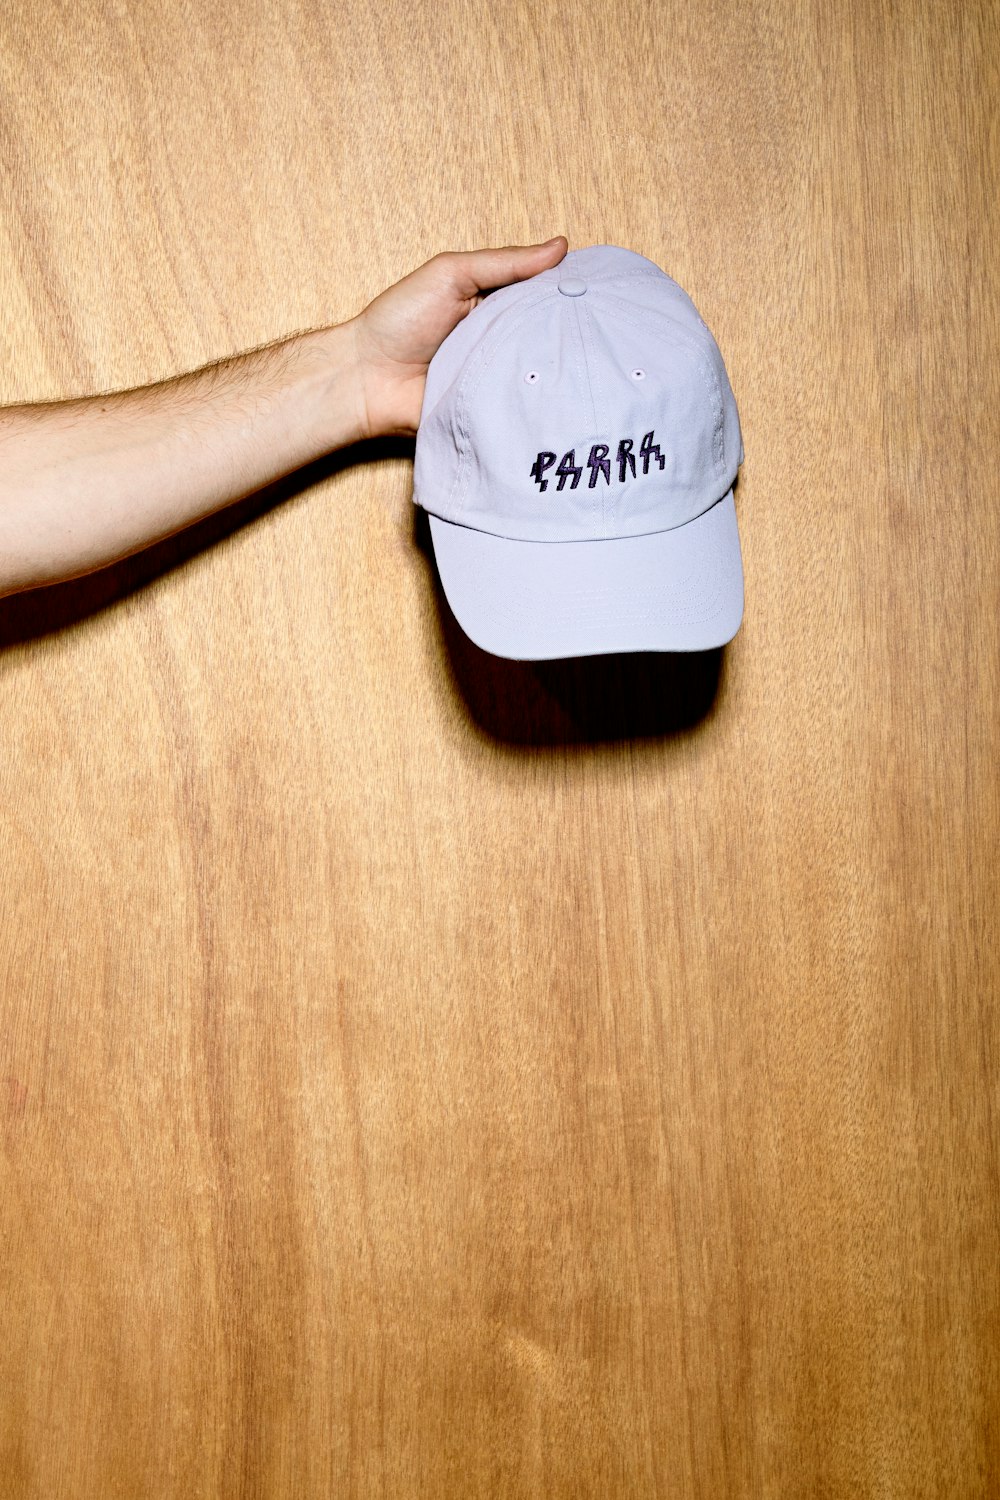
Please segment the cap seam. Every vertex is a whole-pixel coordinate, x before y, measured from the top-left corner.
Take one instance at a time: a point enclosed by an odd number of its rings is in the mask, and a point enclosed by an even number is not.
[[[714,397],[717,413],[713,434],[713,453],[718,477],[722,478],[725,472],[724,409],[724,394],[712,362],[690,333],[668,315],[657,309],[645,309],[650,316],[670,323],[680,340],[697,361],[704,386],[710,400]],[[622,320],[640,331],[646,331],[646,324],[635,317],[621,299],[610,297],[620,310],[616,313]],[[705,380],[706,370],[709,378]]]
[[[599,424],[592,362],[588,357],[588,334],[586,326],[587,315],[578,302],[574,301],[578,338],[582,358],[581,361],[586,378],[590,400],[592,424],[592,431],[597,431]],[[601,496],[601,514],[599,519],[597,510],[599,485],[593,488],[592,519],[592,528],[595,538],[605,534],[603,509],[603,496]]]
[[[515,303],[501,311],[496,321],[467,363],[471,366],[473,357],[479,356],[479,368],[475,372],[469,367],[459,379],[455,399],[455,424],[461,435],[459,460],[448,501],[448,506],[460,512],[465,501],[464,487],[467,477],[470,437],[466,419],[466,413],[471,397],[499,347],[511,337],[525,317],[537,306],[551,297],[554,288],[547,286],[542,294],[522,303]],[[475,379],[471,391],[466,387]],[[498,331],[499,323],[505,326]]]
[[[733,490],[730,483],[721,495],[708,502],[703,509],[672,526],[661,526],[644,532],[630,532],[623,535],[604,537],[599,536],[550,538],[529,537],[491,530],[483,526],[477,526],[466,520],[458,520],[454,517],[426,505],[422,507],[443,522],[504,540],[521,542],[541,546],[583,546],[598,543],[610,543],[633,540],[639,537],[657,535],[679,530],[703,517],[715,506],[723,502]]]

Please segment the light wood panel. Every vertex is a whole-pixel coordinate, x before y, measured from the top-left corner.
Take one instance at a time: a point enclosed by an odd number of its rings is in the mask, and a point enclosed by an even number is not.
[[[104,575],[0,604],[0,1320],[0,1493],[5,1497],[454,1497],[987,1496],[998,1492],[998,999],[997,14],[986,5],[473,4],[79,3],[6,7],[0,29],[0,401],[47,398],[145,382],[301,328],[339,320],[438,250],[544,239],[623,244],[655,259],[689,290],[722,345],[740,408],[747,454],[737,493],[748,583],[744,628],[722,656],[520,666],[485,657],[451,621],[411,497],[412,448],[393,441],[343,453]]]

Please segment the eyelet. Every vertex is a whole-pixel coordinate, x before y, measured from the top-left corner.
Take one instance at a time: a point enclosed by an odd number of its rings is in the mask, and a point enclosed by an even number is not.
[[[536,383],[540,377],[538,371],[531,370],[524,374],[524,379],[526,383]]]
[[[645,378],[646,373],[642,368],[637,368],[630,371],[632,379],[640,380]]]

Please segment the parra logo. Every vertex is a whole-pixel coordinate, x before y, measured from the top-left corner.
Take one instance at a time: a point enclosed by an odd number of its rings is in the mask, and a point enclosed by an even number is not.
[[[654,439],[654,431],[650,431],[642,438],[638,455],[633,452],[633,439],[623,438],[619,441],[615,462],[618,468],[617,479],[622,484],[630,472],[632,478],[637,477],[636,458],[642,459],[642,475],[648,474],[651,461],[655,461],[661,471],[666,461]],[[608,444],[593,444],[585,464],[590,470],[588,488],[594,488],[600,473],[608,484],[612,483],[610,449]],[[564,454],[554,472],[558,477],[557,490],[563,490],[567,479],[571,478],[570,488],[575,489],[579,484],[584,466],[576,464],[574,448]],[[547,473],[556,462],[556,452],[545,451],[538,453],[529,473],[543,492],[548,488]]]

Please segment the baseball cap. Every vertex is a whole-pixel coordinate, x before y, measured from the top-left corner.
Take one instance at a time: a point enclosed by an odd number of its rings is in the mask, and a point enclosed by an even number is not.
[[[414,457],[414,502],[426,510],[442,588],[460,626],[477,645],[499,657],[533,660],[640,651],[695,651],[721,646],[735,636],[743,615],[743,571],[732,486],[744,455],[737,408],[718,346],[687,293],[652,261],[621,246],[597,245],[569,252],[557,266],[488,294],[442,342],[428,368]]]

